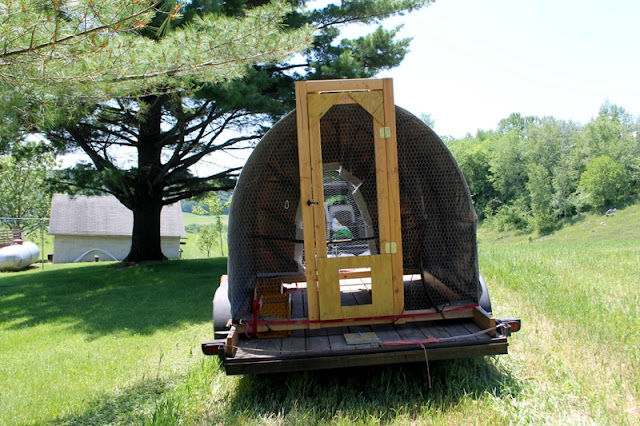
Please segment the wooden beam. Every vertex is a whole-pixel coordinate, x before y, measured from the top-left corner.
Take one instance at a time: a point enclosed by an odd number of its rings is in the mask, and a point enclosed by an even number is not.
[[[274,322],[269,322],[269,324],[258,324],[258,332],[262,332],[270,330],[301,330],[313,328],[328,328],[354,326],[360,326],[380,324],[419,322],[425,322],[458,319],[474,318],[474,307],[462,310],[447,312],[439,315],[435,309],[429,309],[417,311],[410,311],[405,314],[416,316],[395,319],[391,318],[379,319],[371,319],[364,321],[356,321],[352,320],[320,322],[316,324],[310,324],[308,318],[293,318],[286,322],[294,322],[298,321],[298,323],[279,324]],[[246,328],[244,324],[235,325],[238,333],[244,333]]]
[[[313,80],[302,82],[306,85],[306,89],[308,93],[319,92],[338,92],[364,90],[382,90],[383,86],[383,79],[343,79],[341,80]]]
[[[239,334],[236,328],[236,326],[232,326],[226,338],[225,351],[225,355],[232,356],[235,349],[237,345],[239,337]]]
[[[286,358],[280,357],[260,358],[256,357],[236,358],[227,358],[224,362],[224,367],[227,375],[244,374],[278,373],[295,371],[343,368],[414,362],[421,363],[431,361],[480,356],[486,356],[504,354],[508,354],[508,343],[505,337],[504,339],[493,339],[488,343],[465,342],[454,344],[426,348],[427,357],[425,357],[425,349],[419,348],[395,348],[388,350],[381,348],[364,349],[360,352],[336,354],[326,353],[307,354],[303,356]]]
[[[402,233],[399,188],[399,176],[397,146],[396,119],[393,86],[393,79],[387,78],[382,80],[384,91],[384,115],[385,121],[384,125],[390,129],[390,137],[386,139],[386,148],[389,213],[391,241],[395,242],[395,251],[392,255],[392,276],[394,292],[393,298],[394,312],[397,314],[403,313],[404,309],[403,257],[402,244]]]
[[[475,323],[479,328],[483,330],[495,327],[496,323],[495,319],[483,309],[480,307],[476,307],[473,312],[473,318]],[[495,330],[486,334],[491,335],[489,336],[495,337],[497,333]]]
[[[338,278],[344,279],[367,278],[371,276],[371,271],[341,271]],[[280,276],[274,277],[284,283],[306,283],[307,279],[307,275],[287,275],[285,276]],[[314,275],[314,280],[316,279]]]
[[[426,270],[422,270],[421,273],[423,278],[427,284],[435,289],[439,293],[449,300],[462,300],[465,298],[463,296],[453,290],[447,285]]]
[[[386,146],[386,139],[380,137],[380,129],[385,125],[373,119],[375,160],[376,174],[377,204],[379,241],[381,254],[385,254],[384,249],[387,243],[392,242],[391,238],[388,198],[389,193],[387,177]]]
[[[307,201],[313,201],[312,182],[312,174],[310,144],[308,120],[307,87],[306,82],[296,82],[296,103],[298,147],[299,157],[300,189],[301,196],[300,201],[302,208],[303,230],[304,247],[307,258],[306,261],[306,270],[308,315],[310,320],[315,320],[319,319],[319,312],[315,260],[315,253],[313,219],[313,210],[311,205],[307,205]]]
[[[314,221],[315,243],[315,249],[312,253],[321,258],[327,258],[326,235],[326,223],[324,199],[324,173],[322,159],[321,134],[320,123],[316,123],[318,124],[309,130],[312,184],[313,198],[311,207],[313,212]],[[307,265],[309,260],[307,257]]]

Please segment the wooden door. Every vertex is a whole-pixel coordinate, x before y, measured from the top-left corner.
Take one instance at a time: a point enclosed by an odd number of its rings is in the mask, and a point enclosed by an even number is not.
[[[302,210],[309,320],[323,320],[391,317],[402,313],[404,301],[402,275],[402,257],[397,156],[395,128],[395,111],[391,79],[373,80],[355,80],[311,81],[296,83],[298,139]],[[375,232],[369,237],[375,239],[375,249],[356,255],[340,256],[327,249],[349,240],[336,240],[329,226],[335,226],[336,219],[328,217],[330,210],[325,192],[328,184],[325,179],[327,170],[334,168],[342,169],[342,165],[331,165],[323,162],[323,151],[321,119],[333,106],[341,104],[356,104],[365,110],[371,121],[373,142],[366,145],[371,151],[369,156],[375,163],[375,205],[366,207],[374,212],[358,212],[361,218],[371,213],[376,219]],[[351,296],[346,293],[357,280],[367,283],[370,297],[356,305],[344,302]],[[340,183],[334,179],[330,184],[334,186]]]

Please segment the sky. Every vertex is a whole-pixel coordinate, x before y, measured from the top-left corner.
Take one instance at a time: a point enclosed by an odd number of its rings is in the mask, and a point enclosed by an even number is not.
[[[477,130],[496,129],[500,120],[514,113],[576,121],[584,124],[597,115],[600,107],[606,100],[622,107],[635,117],[640,119],[640,0],[437,0],[434,4],[406,15],[385,20],[386,27],[404,26],[399,36],[413,38],[409,53],[400,66],[378,76],[394,78],[395,103],[416,115],[428,112],[435,121],[434,130],[441,136],[463,137],[467,134],[475,135]],[[248,152],[235,157],[220,154],[198,166],[196,173],[243,163]],[[374,29],[361,25],[352,25],[343,32],[346,37],[356,37]],[[320,3],[339,0],[316,0]],[[74,156],[69,161],[78,161]]]
[[[495,129],[499,121],[516,112],[526,115],[547,116],[584,123],[597,115],[600,107],[606,100],[622,107],[636,118],[640,115],[640,1],[634,0],[437,0],[435,4],[407,15],[386,20],[385,26],[405,25],[399,36],[413,38],[410,52],[401,65],[379,76],[394,78],[395,103],[416,115],[428,112],[435,121],[434,130],[442,136],[464,137],[468,133],[474,135],[478,129]]]

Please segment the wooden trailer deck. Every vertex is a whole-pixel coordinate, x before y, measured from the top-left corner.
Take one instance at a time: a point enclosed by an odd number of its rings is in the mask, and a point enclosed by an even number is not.
[[[236,332],[233,351],[219,351],[227,374],[254,374],[388,364],[502,354],[506,354],[508,345],[507,338],[499,333],[484,333],[473,318],[450,318],[444,319],[396,324],[355,325],[326,328],[293,330],[289,336],[280,338],[248,338],[244,333]],[[341,288],[343,305],[371,303],[371,296],[365,283],[355,280],[351,289]],[[291,295],[292,318],[306,318],[306,288],[288,288],[287,293]],[[217,343],[209,342],[203,345]]]

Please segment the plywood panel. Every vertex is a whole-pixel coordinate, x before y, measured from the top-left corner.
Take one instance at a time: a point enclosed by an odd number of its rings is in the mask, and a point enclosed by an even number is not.
[[[370,114],[376,120],[381,123],[385,123],[385,118],[383,100],[383,91],[375,91],[373,92],[351,92],[350,96]]]
[[[389,255],[373,255],[375,256],[345,257],[318,259],[318,272],[320,315],[321,319],[354,318],[389,315],[393,314],[393,307],[389,302],[393,296]],[[341,299],[339,273],[340,269],[359,268],[366,268],[371,267],[372,304],[355,306],[342,306]]]
[[[358,102],[346,93],[310,93],[308,95],[309,123],[308,125],[310,129],[314,127],[332,106],[338,104],[353,104]]]

